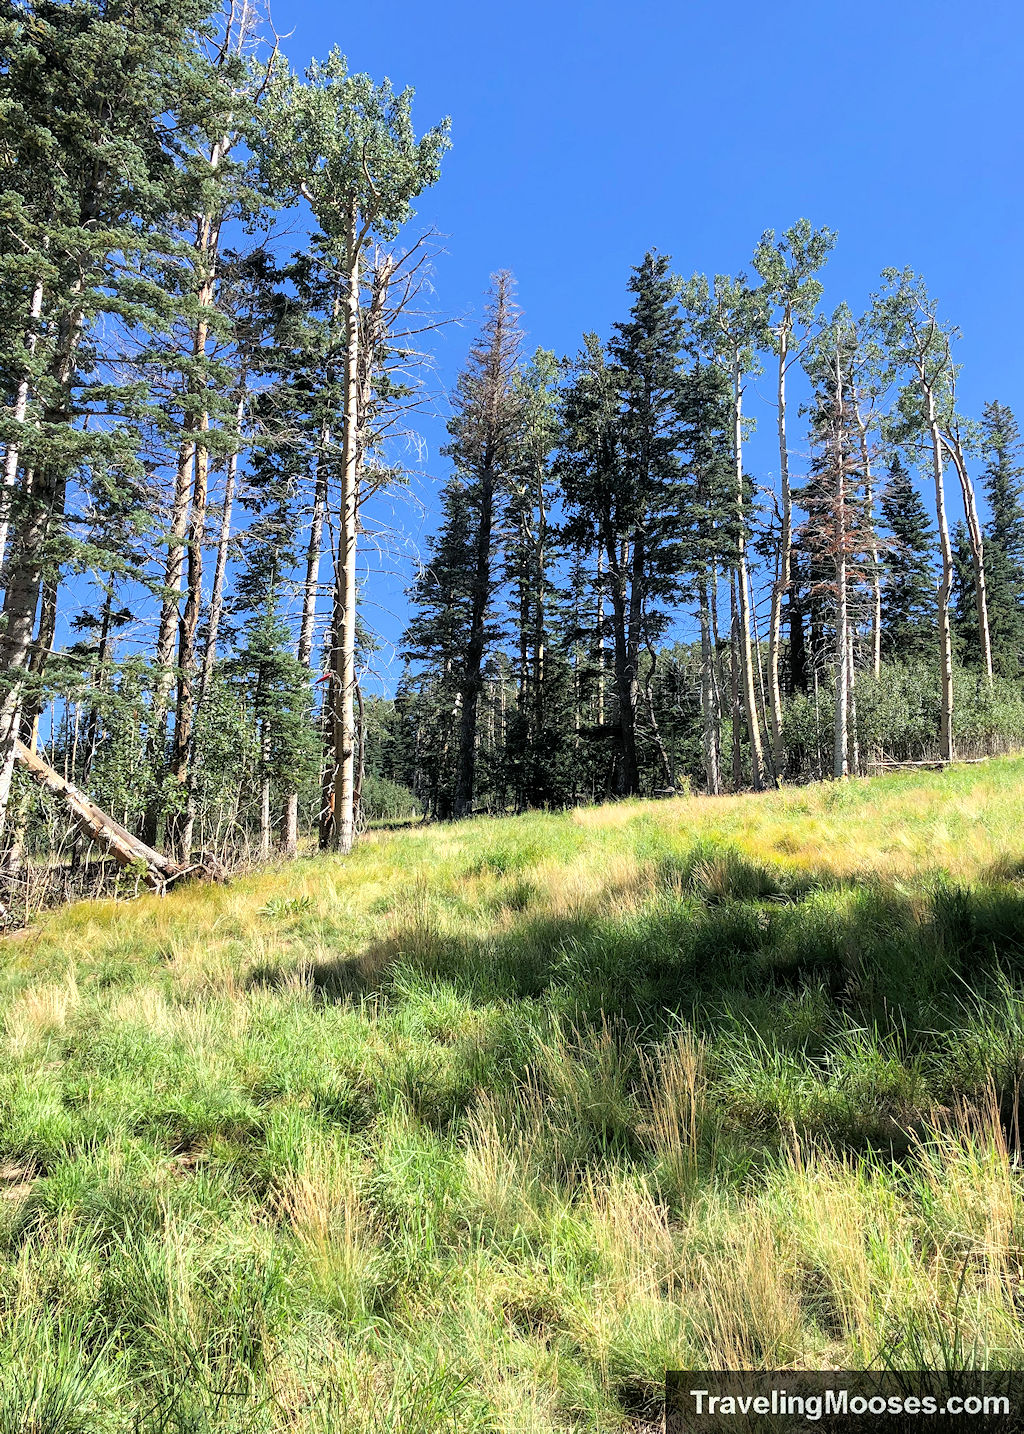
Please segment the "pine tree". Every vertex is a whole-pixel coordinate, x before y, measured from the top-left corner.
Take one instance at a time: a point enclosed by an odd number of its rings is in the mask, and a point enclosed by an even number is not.
[[[156,8],[128,0],[64,3],[38,0],[30,5],[6,5],[0,13],[0,46],[6,58],[0,73],[0,159],[4,177],[3,205],[16,241],[4,249],[1,288],[11,287],[11,323],[0,336],[4,385],[17,395],[11,420],[0,434],[6,447],[1,523],[10,523],[0,656],[5,682],[0,720],[0,825],[6,808],[16,735],[33,645],[34,618],[45,588],[49,594],[39,636],[45,640],[62,573],[79,545],[67,510],[113,480],[139,490],[145,476],[139,453],[146,405],[144,386],[122,380],[112,364],[126,336],[156,330],[167,323],[168,300],[146,280],[150,257],[160,248],[180,206],[184,172],[180,156],[200,124],[210,65],[202,47],[210,7],[202,0],[173,0]]]
[[[615,325],[606,363],[595,341],[589,342],[565,401],[565,442],[560,468],[564,495],[573,517],[568,532],[577,541],[588,541],[595,532],[603,553],[611,620],[620,747],[617,791],[621,796],[639,792],[638,708],[641,652],[659,640],[668,624],[666,604],[679,597],[682,574],[682,542],[686,521],[683,485],[682,440],[684,378],[681,361],[684,326],[667,257],[649,253],[631,275],[628,288],[635,297],[629,320]],[[658,736],[648,714],[646,738],[658,746]]]
[[[887,482],[881,494],[881,514],[887,538],[880,554],[884,577],[882,592],[882,631],[883,651],[887,660],[912,661],[929,658],[934,648],[936,584],[932,558],[935,548],[935,535],[922,499],[899,455],[895,454],[890,463]]]
[[[551,571],[555,548],[551,517],[555,496],[550,459],[558,439],[555,383],[559,369],[553,354],[539,349],[519,377],[522,399],[522,423],[517,452],[512,461],[504,520],[504,576],[509,586],[508,625],[515,634],[517,654],[517,680],[516,717],[509,730],[510,755],[514,752],[516,803],[519,810],[549,800],[543,757],[548,748],[539,738],[542,727],[550,728],[551,704],[550,679],[555,658],[549,634],[555,591]]]
[[[472,623],[475,558],[473,527],[476,518],[464,478],[456,473],[444,487],[441,497],[441,520],[436,534],[429,540],[429,556],[408,593],[413,614],[402,639],[405,655],[412,668],[405,680],[407,719],[414,727],[415,766],[408,779],[433,816],[443,819],[452,816],[459,747],[457,737],[466,676],[465,666]]]
[[[499,571],[496,559],[499,509],[504,505],[520,445],[524,421],[523,393],[516,377],[521,342],[518,315],[513,296],[513,280],[508,273],[497,274],[482,331],[456,384],[455,411],[447,427],[452,440],[445,450],[464,482],[472,549],[468,594],[469,622],[460,681],[458,759],[453,802],[454,815],[463,816],[472,811],[476,790],[477,721],[488,649],[493,632],[493,594]]]

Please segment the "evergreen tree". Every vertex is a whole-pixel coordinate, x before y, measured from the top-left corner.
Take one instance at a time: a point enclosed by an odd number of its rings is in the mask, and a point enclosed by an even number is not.
[[[130,0],[73,1],[37,0],[0,8],[0,167],[4,173],[2,204],[14,242],[4,246],[0,274],[11,320],[0,335],[3,387],[17,395],[12,415],[0,432],[6,450],[0,526],[12,526],[6,556],[0,663],[5,675],[0,720],[0,825],[4,819],[16,736],[31,660],[35,614],[45,587],[55,613],[57,584],[78,546],[69,511],[111,481],[139,487],[145,477],[139,454],[145,392],[110,366],[126,335],[164,326],[169,301],[145,279],[150,256],[165,243],[187,183],[181,154],[196,133],[209,94],[210,62],[202,47],[210,8],[204,0],[172,0],[156,8]]]
[[[452,815],[458,755],[457,732],[466,677],[465,665],[473,614],[474,558],[473,526],[475,518],[465,480],[457,473],[446,484],[441,496],[441,521],[437,532],[429,541],[429,556],[408,593],[413,614],[403,636],[405,655],[412,668],[404,682],[403,706],[415,734],[409,739],[416,756],[405,777],[433,816],[444,819]]]
[[[936,585],[932,556],[935,549],[935,535],[922,499],[899,455],[895,454],[890,463],[887,482],[881,494],[881,512],[886,539],[880,554],[884,577],[882,593],[882,633],[883,651],[887,660],[912,661],[930,657],[934,648]]]
[[[606,363],[593,343],[589,344],[565,403],[566,435],[561,468],[563,491],[573,517],[568,533],[577,541],[588,541],[595,532],[603,552],[611,619],[620,750],[617,790],[622,796],[640,791],[638,712],[640,653],[660,639],[669,622],[666,605],[680,595],[683,539],[686,524],[682,456],[684,377],[681,364],[683,325],[668,258],[649,253],[631,275],[628,288],[635,297],[629,320],[615,325]],[[645,736],[657,745],[657,733],[649,722]]]
[[[476,793],[477,720],[489,642],[494,633],[492,600],[499,571],[495,558],[500,508],[504,503],[518,454],[524,420],[523,394],[516,377],[521,339],[510,274],[497,274],[483,329],[456,384],[455,411],[447,426],[452,440],[445,450],[464,481],[472,549],[468,591],[469,622],[460,674],[458,759],[453,802],[454,816],[467,815],[472,809]]]

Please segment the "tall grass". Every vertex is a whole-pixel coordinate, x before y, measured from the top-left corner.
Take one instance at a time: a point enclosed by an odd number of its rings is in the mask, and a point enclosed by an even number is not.
[[[1024,1228],[1018,1110],[1024,1062],[1024,900],[1018,842],[1024,823],[1024,760],[1000,759],[982,767],[714,801],[687,798],[379,835],[348,860],[312,859],[212,888],[67,908],[1,945],[5,1052],[0,1074],[0,1432],[203,1431],[607,1431],[655,1427],[665,1367],[1013,1365],[1024,1359]]]

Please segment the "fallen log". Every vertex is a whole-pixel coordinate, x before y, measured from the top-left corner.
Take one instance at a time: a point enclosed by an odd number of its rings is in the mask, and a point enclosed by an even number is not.
[[[69,812],[83,835],[109,854],[122,866],[138,871],[150,888],[163,891],[169,883],[195,871],[218,877],[221,873],[208,870],[206,862],[192,868],[176,862],[142,842],[104,812],[83,793],[65,779],[41,757],[22,742],[15,740],[15,759],[41,787],[59,799]]]

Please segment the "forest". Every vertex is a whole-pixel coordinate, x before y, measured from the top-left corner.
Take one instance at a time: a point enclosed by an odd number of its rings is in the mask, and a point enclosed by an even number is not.
[[[906,161],[925,54],[957,48],[932,11],[908,41],[900,6],[851,26],[819,5],[769,73],[782,168],[756,153],[763,86],[726,113],[772,8],[742,0],[724,37],[718,7],[637,6],[629,22],[595,4],[418,7],[321,13],[313,0],[285,35],[255,0],[0,0],[0,1434],[671,1434],[669,1371],[874,1371],[913,1389],[929,1373],[964,1391],[1024,1370],[1024,858],[1024,471],[1011,292],[997,284],[1001,203],[978,204],[982,157],[956,169],[959,125]],[[809,62],[840,42],[851,75],[867,34],[872,84],[898,62],[898,86],[843,93],[838,131],[813,107],[835,78]],[[670,38],[686,53],[695,134],[656,89]],[[997,93],[999,27],[987,11],[960,38],[988,37],[987,92]],[[962,111],[964,133],[998,151],[978,92]],[[394,50],[399,77],[423,63],[418,96],[375,71]],[[941,203],[923,202],[929,160],[943,165]]]
[[[822,304],[835,233],[804,220],[756,239],[746,273],[685,276],[653,248],[622,276],[621,319],[567,356],[528,346],[513,275],[497,271],[451,395],[439,391],[430,346],[447,318],[431,277],[441,238],[416,226],[415,201],[441,178],[450,123],[415,123],[412,93],[350,69],[337,49],[297,73],[251,1],[176,0],[172,6],[43,1],[5,6],[0,40],[3,247],[0,274],[2,684],[0,810],[7,909],[110,882],[110,851],[136,880],[320,849],[346,852],[372,823],[504,813],[687,790],[717,794],[1008,750],[1024,737],[1024,469],[1016,417],[998,394],[972,415],[958,404],[957,328],[914,270],[886,269],[865,313]],[[406,627],[386,680],[371,615],[378,572],[402,541],[389,515],[413,494],[419,419],[428,409],[447,422],[447,442],[425,511],[430,534],[409,570]],[[750,471],[751,390],[759,381],[777,437],[777,464]]]

